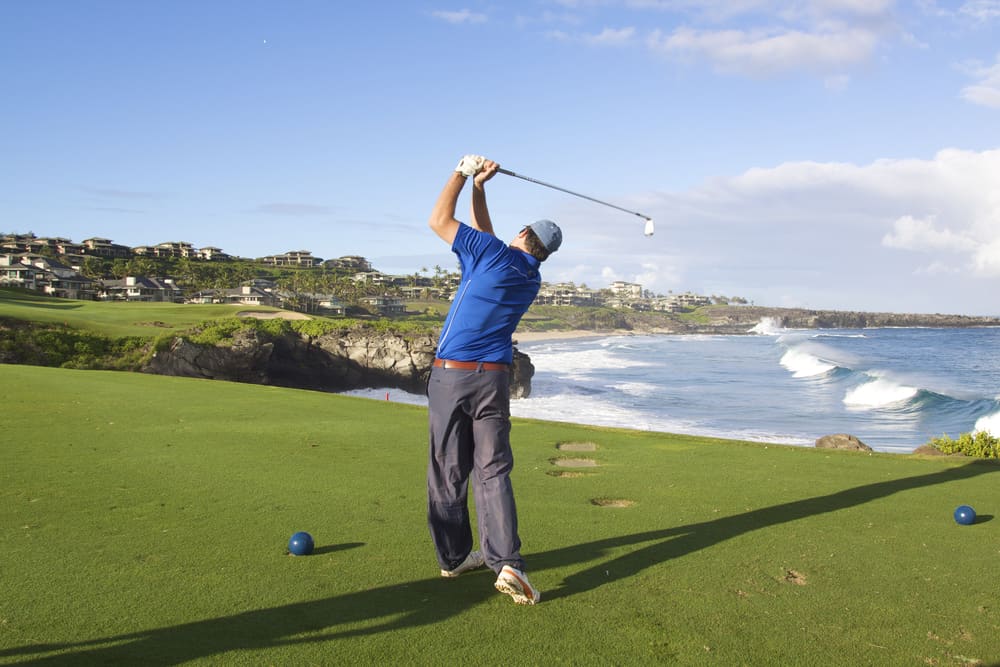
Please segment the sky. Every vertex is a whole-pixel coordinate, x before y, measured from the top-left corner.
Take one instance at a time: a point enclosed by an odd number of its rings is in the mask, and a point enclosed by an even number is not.
[[[564,228],[564,246],[543,265],[543,280],[601,288],[623,279],[652,291],[742,297],[759,306],[1000,316],[1000,0],[522,0],[421,0],[386,2],[295,0],[1,0],[0,16],[0,231],[83,239],[100,236],[131,247],[179,240],[249,258],[305,249],[324,259],[361,254],[387,274],[458,269],[454,254],[426,225],[436,197],[463,154],[482,154],[509,170],[648,215],[655,220],[656,235],[646,237],[639,217],[509,176],[497,175],[486,185],[489,207],[498,236],[512,239],[523,225],[547,217]],[[468,221],[469,186],[465,187],[456,217]]]

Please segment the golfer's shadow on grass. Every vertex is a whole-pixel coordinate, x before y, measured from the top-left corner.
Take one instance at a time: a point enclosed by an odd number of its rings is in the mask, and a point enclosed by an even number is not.
[[[494,596],[491,573],[478,571],[453,582],[435,577],[351,593],[321,600],[295,603],[167,627],[75,643],[37,644],[0,650],[0,658],[20,658],[15,664],[84,665],[125,664],[172,665],[238,650],[255,650],[350,638],[437,623],[462,613]],[[531,555],[530,562],[533,573],[556,567],[563,569],[574,564],[600,562],[569,575],[558,588],[545,590],[542,604],[574,595],[632,576],[649,567],[689,554],[745,534],[800,519],[854,507],[907,490],[967,479],[1000,470],[1000,466],[983,460],[959,467],[906,478],[868,484],[817,497],[799,500],[704,522],[604,539]],[[601,559],[608,553],[636,545],[632,552],[606,560]],[[337,545],[323,548],[338,550],[358,545]]]
[[[571,575],[565,579],[561,587],[546,592],[546,600],[552,600],[589,590],[614,580],[630,577],[653,565],[705,549],[718,543],[761,529],[857,506],[907,490],[966,479],[993,472],[1000,472],[1000,466],[995,461],[977,460],[960,467],[917,476],[859,486],[822,496],[790,502],[700,523],[587,543],[570,549],[573,553],[573,562],[591,562],[610,550],[630,545],[650,542],[650,544]],[[558,566],[566,554],[558,552],[545,552],[532,558],[533,569]],[[992,515],[977,516],[976,523],[992,520]]]

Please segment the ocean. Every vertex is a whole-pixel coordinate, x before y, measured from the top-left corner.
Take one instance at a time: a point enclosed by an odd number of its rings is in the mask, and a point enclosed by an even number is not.
[[[949,329],[903,328],[845,330],[788,330],[764,320],[747,335],[634,335],[559,339],[520,343],[517,348],[529,355],[535,367],[530,398],[511,401],[511,415],[548,420],[804,446],[812,446],[817,438],[832,433],[851,433],[877,451],[906,453],[936,437],[984,429],[1000,436],[1000,328]],[[351,392],[351,394],[426,405],[426,398],[390,388]]]

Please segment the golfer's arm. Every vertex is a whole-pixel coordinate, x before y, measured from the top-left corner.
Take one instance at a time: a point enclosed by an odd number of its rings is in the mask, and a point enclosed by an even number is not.
[[[439,196],[430,216],[429,223],[430,228],[443,240],[449,244],[453,243],[459,227],[460,223],[455,217],[456,206],[458,198],[465,184],[466,178],[458,172],[453,172]]]
[[[474,183],[472,194],[471,213],[471,226],[479,230],[489,234],[495,236],[493,227],[487,206],[485,190],[483,184],[478,183]]]

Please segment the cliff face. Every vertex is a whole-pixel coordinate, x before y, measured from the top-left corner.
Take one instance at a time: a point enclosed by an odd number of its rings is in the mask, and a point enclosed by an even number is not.
[[[247,331],[235,336],[231,346],[205,346],[192,343],[182,338],[175,338],[168,350],[158,351],[142,371],[155,374],[223,380],[336,392],[362,388],[391,387],[414,393],[424,393],[434,355],[436,339],[431,336],[406,337],[390,334],[357,333],[329,335],[314,338],[290,334],[264,340],[257,331]],[[527,356],[516,350],[511,377],[511,398],[521,398],[529,396],[534,368]]]

